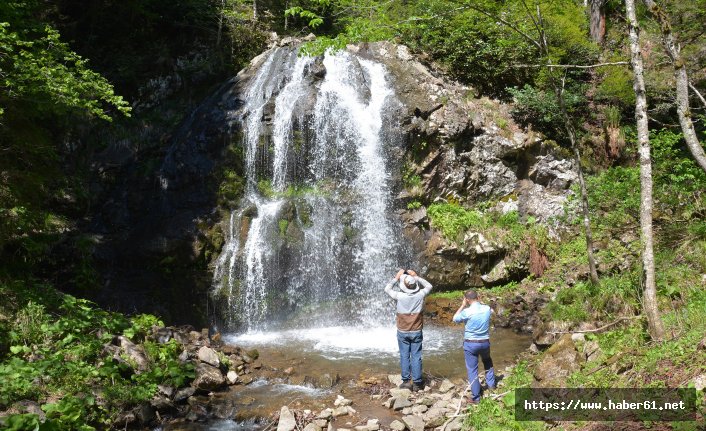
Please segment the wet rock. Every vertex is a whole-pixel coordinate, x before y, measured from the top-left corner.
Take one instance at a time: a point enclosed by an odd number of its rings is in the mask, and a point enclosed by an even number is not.
[[[283,406],[280,411],[278,424],[277,427],[277,431],[293,431],[296,427],[296,420],[294,414],[290,411],[288,407]]]
[[[445,393],[455,388],[457,386],[449,380],[448,379],[444,379],[441,384],[439,388],[439,392],[441,393]]]
[[[420,417],[413,415],[407,415],[402,418],[403,422],[410,431],[423,431],[425,426],[424,422]]]
[[[236,407],[232,401],[228,400],[219,400],[219,402],[213,402],[211,405],[211,412],[216,418],[223,419],[230,419],[234,417],[236,412]]]
[[[179,390],[178,390],[174,396],[173,400],[178,403],[182,402],[186,400],[190,397],[194,395],[196,388],[192,387],[187,387]]]
[[[402,422],[398,420],[394,420],[394,421],[390,423],[389,428],[396,431],[404,431],[406,427],[406,425]]]
[[[160,412],[164,412],[172,410],[175,408],[174,404],[166,397],[162,395],[157,395],[150,401],[150,405]]]
[[[337,374],[333,375],[326,373],[316,379],[317,384],[316,386],[320,388],[327,388],[325,389],[331,388],[337,384],[338,384],[340,380],[340,376]]]
[[[287,367],[283,372],[284,374],[288,376],[294,373],[294,368],[292,367]]]
[[[238,380],[242,385],[248,385],[252,383],[253,381],[253,377],[249,375],[239,375]]]
[[[208,347],[204,346],[198,350],[197,356],[199,360],[216,368],[220,366],[220,360],[218,355],[216,351]]]
[[[393,410],[397,411],[413,405],[413,403],[406,398],[404,397],[396,397],[393,402],[392,405]]]
[[[195,388],[207,391],[211,391],[221,388],[225,383],[225,379],[220,370],[210,365],[204,363],[200,363],[195,366],[196,377],[192,384]]]
[[[579,369],[580,365],[584,360],[575,347],[570,334],[565,334],[560,340],[553,345],[546,351],[539,364],[535,367],[534,376],[544,384],[560,383],[573,372]]]

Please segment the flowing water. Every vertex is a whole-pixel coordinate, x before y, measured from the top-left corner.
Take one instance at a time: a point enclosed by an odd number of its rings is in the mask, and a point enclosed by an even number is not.
[[[397,101],[383,65],[343,52],[325,55],[322,60],[297,56],[296,50],[286,47],[271,50],[246,88],[242,113],[242,144],[247,184],[242,206],[231,214],[226,244],[217,263],[214,279],[214,297],[217,303],[219,329],[243,332],[282,328],[328,326],[332,322],[374,326],[389,322],[388,303],[382,288],[401,265],[408,264],[413,251],[402,246],[401,225],[393,210],[392,196],[395,189],[390,172],[400,171],[400,164],[390,158],[391,151],[402,142],[395,116]]]

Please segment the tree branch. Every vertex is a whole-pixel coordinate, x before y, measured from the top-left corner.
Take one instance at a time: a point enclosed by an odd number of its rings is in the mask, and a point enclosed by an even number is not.
[[[703,95],[699,92],[691,82],[688,83],[689,87],[697,96],[705,107],[706,107],[706,100]]]
[[[629,65],[629,62],[625,61],[620,61],[616,62],[601,63],[590,65],[575,65],[553,64],[525,64],[511,65],[511,67],[524,68],[563,68],[570,69],[568,68],[587,69],[612,66],[621,65]]]
[[[594,329],[587,330],[567,331],[555,331],[547,332],[547,334],[562,334],[585,333],[592,333],[599,332],[622,321],[627,320],[639,319],[643,316],[630,316],[628,317],[623,317],[611,323],[605,325],[601,327]]]

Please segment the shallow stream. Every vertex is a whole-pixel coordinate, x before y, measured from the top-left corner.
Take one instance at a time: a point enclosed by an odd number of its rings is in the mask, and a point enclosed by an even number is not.
[[[264,367],[282,370],[292,368],[289,379],[274,378],[270,380],[260,379],[246,386],[236,385],[228,392],[218,396],[234,403],[236,421],[216,421],[206,424],[165,428],[165,431],[183,430],[246,431],[265,428],[267,418],[286,404],[291,408],[317,411],[332,405],[336,395],[341,394],[352,400],[360,418],[377,418],[385,425],[396,418],[393,412],[381,406],[380,400],[370,400],[370,393],[365,391],[364,380],[389,374],[399,374],[399,360],[395,327],[361,327],[339,326],[335,327],[245,333],[224,336],[224,342],[250,349],[257,348]],[[448,378],[456,382],[462,381],[466,375],[461,344],[463,327],[427,326],[424,330],[423,363],[425,378]],[[504,368],[529,346],[531,336],[518,334],[508,329],[493,329],[491,333],[491,352],[497,373],[502,375]],[[338,383],[331,387],[316,387],[310,383],[326,375],[339,377]],[[266,421],[253,422],[260,417]]]

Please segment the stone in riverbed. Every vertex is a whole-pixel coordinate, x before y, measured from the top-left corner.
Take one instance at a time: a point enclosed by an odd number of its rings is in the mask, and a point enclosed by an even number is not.
[[[406,426],[410,431],[423,431],[425,426],[424,421],[420,417],[412,415],[403,416],[402,420]]]
[[[441,384],[439,388],[439,392],[444,393],[448,392],[456,387],[456,385],[449,380],[448,379],[444,379]]]
[[[280,411],[279,422],[278,420],[277,431],[293,431],[296,427],[296,421],[293,413],[285,406],[283,406]]]
[[[182,389],[178,390],[174,396],[174,401],[177,402],[181,402],[188,399],[190,397],[195,393],[196,389],[193,387],[187,387]]]
[[[406,407],[402,409],[401,412],[404,415],[408,415],[412,413],[412,408],[410,407]]]
[[[352,401],[340,395],[338,395],[336,400],[334,401],[334,405],[338,407],[339,406],[347,406],[352,404]]]
[[[404,423],[398,420],[394,420],[389,426],[392,430],[399,431],[404,431],[406,427]]]
[[[216,351],[208,347],[204,346],[198,350],[198,359],[202,362],[206,363],[214,367],[220,367],[220,360]]]
[[[330,419],[333,415],[333,409],[329,408],[322,410],[317,416],[317,418],[322,419]]]
[[[304,427],[303,431],[321,431],[321,427],[317,426],[314,422],[311,422]]]
[[[311,423],[313,423],[320,428],[324,428],[327,426],[328,422],[326,419],[316,419]]]
[[[434,403],[435,402],[434,399],[426,396],[424,397],[419,399],[414,403],[420,405],[424,405],[427,407],[431,407]]]
[[[238,380],[238,376],[236,372],[231,370],[232,371],[228,371],[226,378],[228,382],[230,385],[234,385],[237,381]]]
[[[408,398],[411,394],[411,390],[407,389],[403,389],[393,388],[389,391],[392,397],[396,398],[400,398],[400,397],[404,398]]]
[[[336,417],[347,415],[349,414],[348,407],[344,406],[342,406],[333,410],[332,414],[335,418]]]
[[[422,414],[428,410],[428,407],[422,404],[418,405],[415,405],[411,410],[412,414],[414,414],[418,415]]]
[[[404,408],[409,407],[413,405],[413,403],[406,398],[400,397],[396,397],[398,398],[394,398],[393,407],[391,408],[396,411],[401,410]]]
[[[218,389],[225,384],[225,379],[219,369],[204,363],[200,363],[195,366],[196,377],[192,385],[193,386],[202,390],[210,391]]]
[[[388,378],[389,382],[396,386],[399,386],[401,383],[402,385],[402,379],[400,375],[388,375]]]
[[[369,431],[376,431],[380,429],[379,422],[379,420],[377,419],[371,419],[367,421],[366,427],[367,427]]]

